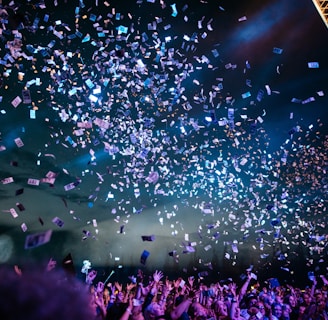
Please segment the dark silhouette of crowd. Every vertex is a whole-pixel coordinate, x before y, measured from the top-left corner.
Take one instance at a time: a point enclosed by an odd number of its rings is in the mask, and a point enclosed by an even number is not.
[[[300,288],[287,284],[281,285],[278,279],[270,278],[264,283],[259,283],[251,271],[247,271],[247,275],[239,287],[231,278],[206,285],[201,278],[189,277],[185,280],[181,277],[171,280],[164,276],[163,272],[156,270],[151,276],[145,276],[140,269],[136,276],[131,276],[125,284],[117,282],[109,283],[110,277],[103,282],[96,282],[97,274],[96,270],[87,270],[85,280],[81,281],[77,276],[62,269],[57,269],[55,261],[50,260],[45,271],[35,267],[30,267],[22,270],[16,266],[12,267],[4,266],[0,268],[0,295],[1,299],[0,310],[0,319],[12,320],[59,319],[80,319],[141,320],[171,320],[203,320],[207,319],[216,320],[327,320],[328,302],[327,296],[328,288],[328,281],[324,275],[310,276],[311,286]]]

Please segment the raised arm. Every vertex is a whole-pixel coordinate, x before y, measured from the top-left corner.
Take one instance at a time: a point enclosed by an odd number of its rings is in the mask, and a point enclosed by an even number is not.
[[[237,308],[239,307],[239,303],[238,296],[236,292],[236,290],[237,288],[235,283],[231,283],[229,286],[230,287],[230,291],[232,295],[231,303],[229,313],[230,319],[235,319],[237,315]]]
[[[245,282],[241,288],[239,292],[238,299],[238,301],[241,301],[245,295],[247,291],[247,289],[250,283],[251,278],[251,274],[252,273],[248,272],[246,281]]]
[[[130,316],[131,314],[132,316],[133,302],[133,297],[134,297],[131,293],[128,298],[128,306],[125,310],[125,311],[121,317],[120,320],[128,320]]]
[[[184,300],[177,306],[171,311],[170,315],[172,320],[176,320],[180,318],[183,313],[188,311],[189,308],[193,301],[193,299],[195,296],[195,292],[196,291],[192,290],[188,292],[190,293],[189,294],[184,296]]]

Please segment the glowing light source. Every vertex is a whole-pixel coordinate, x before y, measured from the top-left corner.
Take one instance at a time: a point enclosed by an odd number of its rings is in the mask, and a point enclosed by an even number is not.
[[[315,6],[321,17],[327,28],[328,28],[328,1],[324,0],[312,0]]]

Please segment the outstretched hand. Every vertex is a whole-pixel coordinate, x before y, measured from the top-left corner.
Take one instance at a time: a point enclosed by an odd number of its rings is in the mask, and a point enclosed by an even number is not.
[[[162,271],[160,271],[156,270],[153,275],[153,279],[156,283],[160,283],[158,282],[163,278],[163,274]]]
[[[191,277],[188,277],[188,281],[190,288],[193,288],[193,286],[195,278],[193,276],[189,276]]]
[[[97,275],[97,271],[96,270],[92,270],[87,274],[86,279],[86,283],[91,284],[92,284],[93,280],[95,279]]]
[[[120,292],[122,291],[122,286],[119,282],[115,282],[114,284],[117,290]]]
[[[136,288],[136,284],[132,283],[130,283],[126,285],[126,289],[129,293],[135,286]]]

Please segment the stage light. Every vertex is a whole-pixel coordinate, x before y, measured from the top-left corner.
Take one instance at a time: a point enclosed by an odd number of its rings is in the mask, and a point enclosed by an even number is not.
[[[321,17],[327,28],[328,28],[328,2],[325,0],[312,0],[315,6]]]

